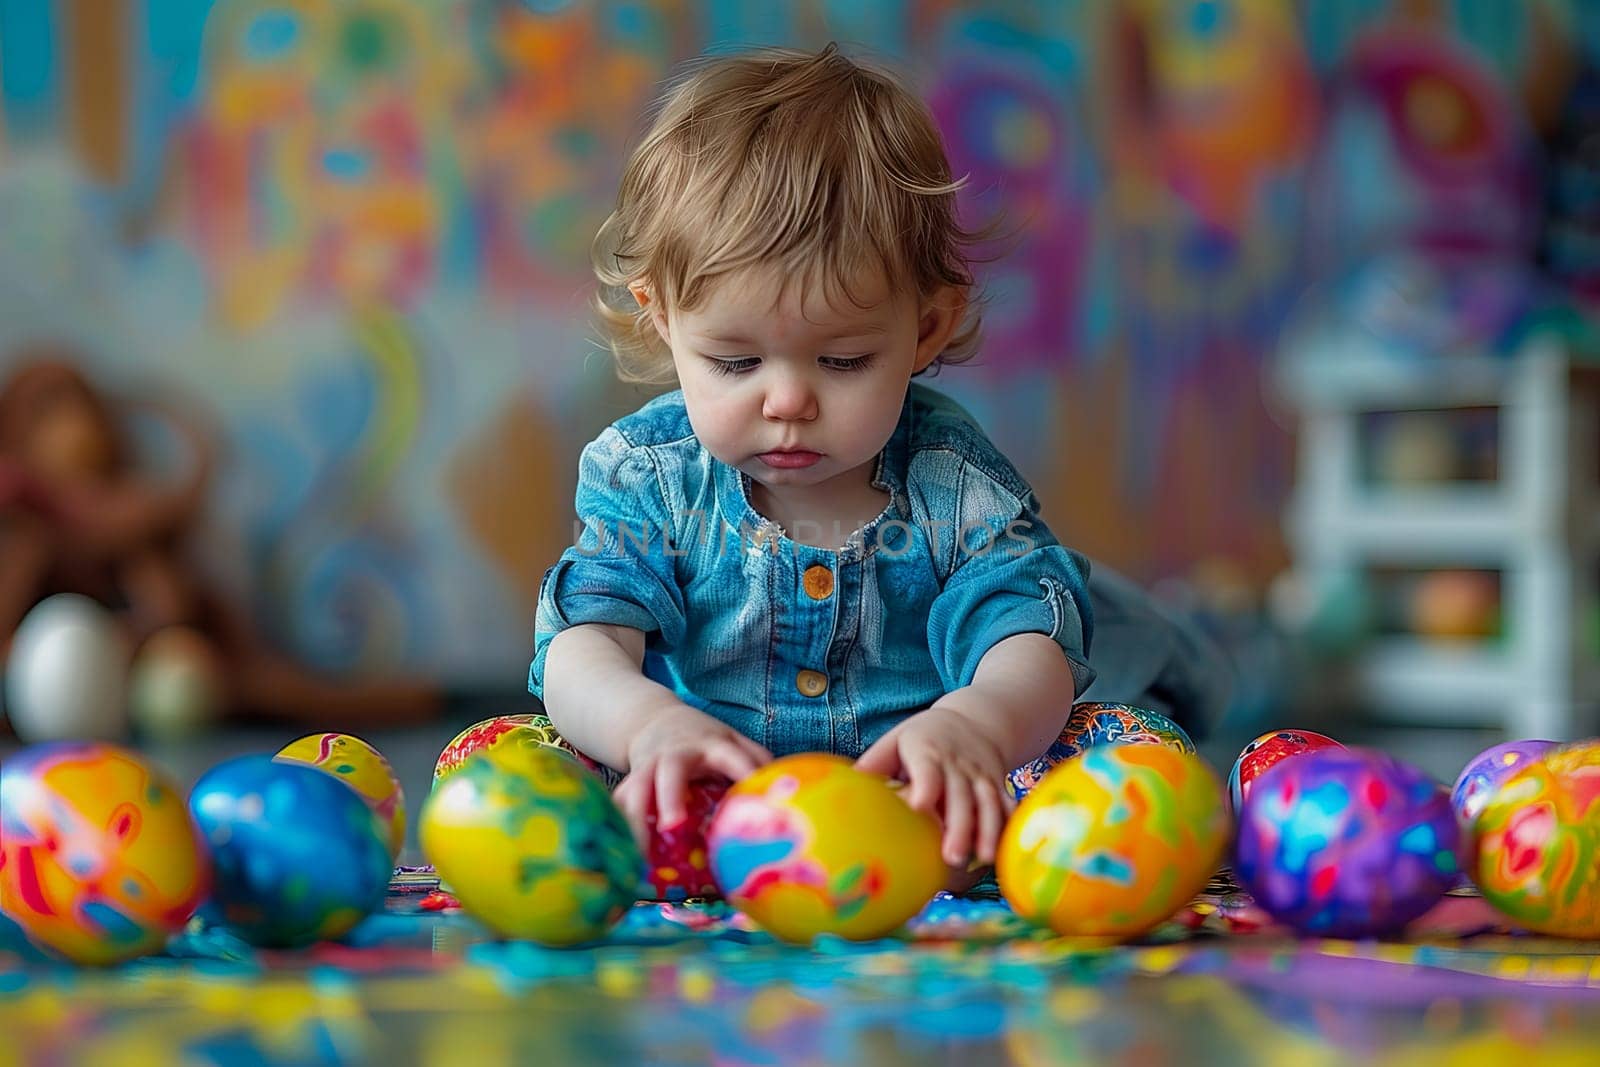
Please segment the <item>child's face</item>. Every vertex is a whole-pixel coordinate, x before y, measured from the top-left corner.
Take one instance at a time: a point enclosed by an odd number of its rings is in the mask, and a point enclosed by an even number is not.
[[[851,299],[828,300],[822,291],[794,285],[784,292],[778,272],[756,271],[731,275],[718,282],[696,309],[662,313],[658,306],[653,320],[671,350],[692,426],[704,447],[715,457],[745,473],[772,492],[811,487],[854,489],[869,483],[875,459],[895,429],[910,378],[937,358],[961,321],[966,299],[958,289],[944,289],[923,300],[911,293],[893,292],[880,271],[861,280]]]

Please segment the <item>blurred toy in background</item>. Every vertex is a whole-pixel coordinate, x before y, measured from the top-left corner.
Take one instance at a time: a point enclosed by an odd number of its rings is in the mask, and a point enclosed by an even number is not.
[[[212,438],[192,413],[151,399],[111,398],[78,371],[72,352],[40,345],[10,355],[11,372],[0,388],[0,661],[6,664],[11,723],[26,741],[73,736],[115,737],[125,731],[130,706],[141,728],[157,735],[191,730],[226,715],[315,721],[319,727],[415,721],[432,715],[440,701],[434,684],[422,680],[338,681],[317,676],[266,644],[241,604],[200,573],[189,552],[193,533],[199,528],[216,459]],[[188,460],[181,473],[168,473],[138,455],[132,428],[139,419],[151,420],[180,445]],[[50,600],[66,592],[79,599]]]
[[[1464,407],[1433,410],[1369,411],[1361,416],[1363,483],[1372,488],[1413,487],[1455,482],[1492,483],[1500,479],[1500,420],[1494,407]]]
[[[1501,579],[1497,572],[1474,569],[1447,568],[1431,571],[1416,577],[1409,590],[1408,619],[1411,632],[1433,641],[1481,640],[1500,636],[1503,631],[1501,600]]]

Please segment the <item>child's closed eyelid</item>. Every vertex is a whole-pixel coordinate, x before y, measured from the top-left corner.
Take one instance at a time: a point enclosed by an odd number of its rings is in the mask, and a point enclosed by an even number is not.
[[[761,362],[758,357],[750,356],[715,356],[707,355],[703,357],[707,362],[709,370],[713,373],[721,375],[735,375],[747,373],[755,368]]]
[[[818,362],[826,368],[842,372],[852,372],[864,370],[871,366],[876,357],[876,353],[864,353],[855,355],[843,356],[820,356]]]

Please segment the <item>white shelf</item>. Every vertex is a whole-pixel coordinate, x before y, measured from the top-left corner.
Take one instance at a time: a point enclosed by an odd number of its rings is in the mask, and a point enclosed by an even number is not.
[[[1422,486],[1415,489],[1364,489],[1351,492],[1337,506],[1319,505],[1303,496],[1297,497],[1291,509],[1292,534],[1299,543],[1338,542],[1363,555],[1380,555],[1397,561],[1423,557],[1437,561],[1442,552],[1460,554],[1463,560],[1501,561],[1514,541],[1533,532],[1527,515],[1515,506],[1511,494],[1497,485]]]
[[[1379,716],[1464,725],[1499,724],[1513,736],[1564,738],[1591,731],[1586,719],[1600,702],[1600,655],[1579,638],[1596,606],[1595,578],[1600,574],[1600,491],[1595,474],[1600,435],[1595,414],[1600,371],[1575,364],[1548,341],[1535,341],[1513,357],[1467,354],[1430,360],[1394,358],[1351,330],[1336,350],[1327,336],[1311,339],[1305,351],[1315,358],[1290,359],[1278,381],[1304,413],[1296,491],[1285,520],[1299,575],[1313,588],[1336,588],[1346,578],[1385,565],[1425,568],[1484,567],[1500,571],[1504,641],[1452,643],[1414,638],[1375,638],[1355,656],[1352,682],[1357,693]],[[1375,487],[1362,482],[1362,440],[1373,412],[1447,408],[1486,405],[1498,408],[1499,482]]]
[[[1356,669],[1358,687],[1380,716],[1393,711],[1416,713],[1462,725],[1491,725],[1500,721],[1506,707],[1519,699],[1516,665],[1503,647],[1479,642],[1440,642],[1398,637],[1376,640],[1363,652]]]
[[[1372,412],[1498,406],[1505,396],[1507,384],[1517,370],[1513,359],[1478,353],[1441,358],[1397,358],[1393,351],[1362,335],[1344,335],[1337,338],[1318,338],[1305,345],[1299,357],[1290,359],[1279,368],[1277,382],[1282,391],[1300,410],[1351,410]]]

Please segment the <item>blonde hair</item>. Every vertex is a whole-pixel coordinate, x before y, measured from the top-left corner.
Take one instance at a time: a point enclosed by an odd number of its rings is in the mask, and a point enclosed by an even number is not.
[[[593,249],[598,311],[623,381],[660,383],[674,380],[670,354],[629,287],[643,282],[665,309],[693,309],[720,275],[765,263],[781,268],[786,278],[826,284],[830,298],[851,295],[848,282],[862,268],[879,266],[896,292],[912,286],[921,298],[944,286],[972,288],[969,248],[981,235],[960,226],[955,197],[964,180],[953,180],[941,137],[927,106],[894,76],[853,62],[831,44],[819,53],[769,49],[703,60],[671,87],[660,102],[649,130],[626,162],[616,208],[599,230]],[[962,362],[972,356],[980,320],[975,306],[935,364]]]

